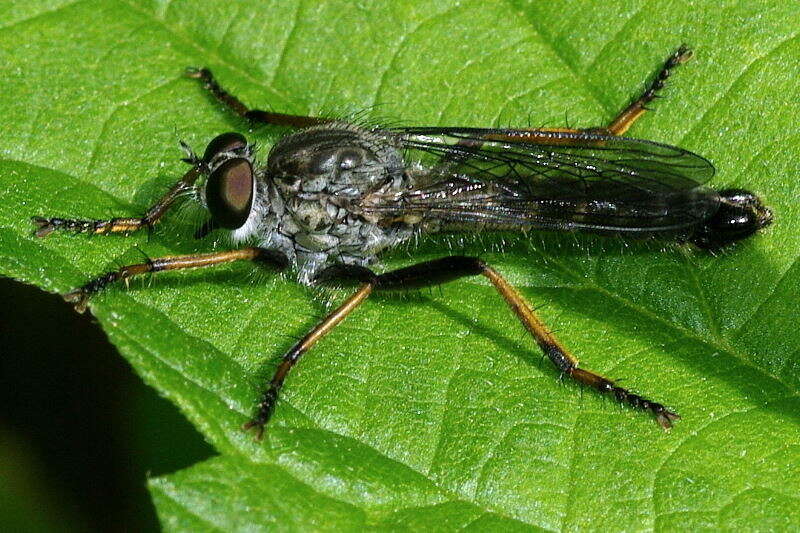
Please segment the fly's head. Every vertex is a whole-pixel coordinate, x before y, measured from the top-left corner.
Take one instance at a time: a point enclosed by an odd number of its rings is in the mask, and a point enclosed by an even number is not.
[[[195,165],[196,171],[206,178],[198,187],[199,196],[211,216],[209,227],[236,230],[243,227],[251,216],[256,192],[256,181],[254,167],[254,148],[241,134],[230,132],[216,136],[207,146],[202,158],[198,157],[191,153],[185,161]]]
[[[719,200],[719,207],[717,211],[691,238],[691,242],[703,249],[716,250],[742,239],[749,237],[772,222],[773,216],[772,211],[764,205],[756,195],[748,191],[740,189],[726,189],[718,192]]]

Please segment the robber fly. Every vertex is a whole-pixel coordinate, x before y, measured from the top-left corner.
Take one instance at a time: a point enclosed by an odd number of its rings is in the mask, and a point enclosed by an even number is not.
[[[142,217],[87,220],[33,217],[40,238],[58,229],[93,234],[129,233],[153,226],[180,196],[191,195],[211,215],[198,234],[219,228],[228,231],[240,248],[221,252],[154,258],[100,275],[64,296],[82,313],[90,297],[113,283],[146,273],[217,265],[244,259],[294,271],[301,284],[356,284],[359,288],[288,351],[265,388],[253,419],[243,425],[260,439],[288,373],[302,355],[375,292],[415,289],[446,283],[467,276],[482,275],[488,279],[561,373],[631,406],[652,413],[660,425],[668,430],[679,415],[661,404],[637,395],[596,373],[578,366],[578,360],[550,332],[523,297],[493,267],[476,257],[450,256],[379,274],[370,269],[381,252],[424,235],[443,232],[531,230],[578,230],[612,235],[649,236],[688,243],[714,251],[753,234],[770,223],[773,215],[754,194],[740,189],[713,190],[702,185],[715,174],[711,163],[697,154],[672,146],[620,136],[644,113],[675,67],[689,59],[692,52],[682,45],[665,63],[642,95],[620,113],[607,127],[587,129],[488,129],[453,127],[372,128],[332,119],[251,110],[220,86],[208,69],[188,69],[188,76],[199,80],[209,93],[233,112],[251,122],[287,126],[300,129],[273,145],[264,166],[257,165],[254,147],[239,133],[224,133],[211,140],[201,157],[187,149],[190,170]]]

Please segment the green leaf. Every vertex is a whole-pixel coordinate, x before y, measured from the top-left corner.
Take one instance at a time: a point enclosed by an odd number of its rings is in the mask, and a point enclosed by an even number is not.
[[[32,237],[31,215],[98,217],[139,214],[182,173],[178,138],[200,150],[217,132],[247,129],[181,74],[187,65],[208,65],[230,90],[254,106],[296,113],[344,113],[367,108],[373,118],[425,125],[564,125],[595,126],[606,122],[641,89],[644,80],[678,44],[689,42],[697,58],[679,69],[656,108],[630,134],[686,147],[710,158],[719,170],[713,185],[753,188],[775,210],[775,224],[763,234],[717,257],[675,247],[566,235],[534,235],[481,253],[523,291],[584,364],[676,409],[684,418],[667,434],[646,417],[559,380],[492,289],[482,280],[464,280],[408,300],[373,299],[316,347],[293,370],[262,444],[238,429],[257,401],[257,379],[272,372],[278,356],[324,312],[324,304],[288,278],[250,275],[250,264],[167,274],[98,296],[91,309],[113,342],[149,384],[175,403],[217,450],[220,456],[149,484],[161,518],[168,529],[360,529],[364,527],[430,529],[796,529],[800,524],[800,399],[800,334],[797,327],[800,169],[797,4],[790,2],[524,2],[271,2],[61,1],[0,4],[0,113],[4,125],[0,143],[0,272],[51,291],[65,292],[118,261],[137,261],[138,247],[151,256],[213,249],[213,239],[195,242],[173,231],[178,217],[169,218],[152,237]],[[387,255],[385,268],[443,255],[441,242]],[[249,135],[269,147],[279,132],[263,127]],[[488,242],[465,244],[448,242],[456,253],[484,251]]]

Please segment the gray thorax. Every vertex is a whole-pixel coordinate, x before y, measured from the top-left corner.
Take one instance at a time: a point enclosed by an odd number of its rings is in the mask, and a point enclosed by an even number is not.
[[[390,223],[364,216],[360,206],[366,196],[404,190],[409,184],[400,150],[379,130],[368,130],[349,124],[329,124],[308,129],[282,139],[271,149],[266,168],[259,170],[256,176],[256,192],[251,214],[244,226],[232,233],[235,241],[255,240],[259,246],[283,252],[297,269],[299,281],[307,284],[322,267],[335,263],[352,264],[365,266],[374,262],[378,253],[411,238],[413,226],[402,222]]]

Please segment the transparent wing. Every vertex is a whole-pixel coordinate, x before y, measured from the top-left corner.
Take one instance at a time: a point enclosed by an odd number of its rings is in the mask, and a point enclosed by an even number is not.
[[[497,227],[533,226],[560,229],[582,228],[599,231],[630,232],[668,231],[695,225],[709,217],[719,207],[717,194],[700,186],[714,175],[714,167],[701,156],[677,147],[641,140],[580,132],[459,128],[399,128],[392,130],[406,149],[434,159],[431,169],[420,171],[416,180],[420,187],[375,206],[375,210],[390,210],[392,214],[413,213],[430,218],[435,217],[452,224],[479,224]]]
[[[498,179],[524,179],[557,177],[560,181],[573,179],[577,182],[610,181],[620,185],[620,190],[636,190],[655,193],[694,188],[707,182],[714,174],[714,169],[710,162],[701,156],[677,147],[643,140],[581,132],[463,128],[400,128],[395,130],[405,147],[422,151],[447,160],[457,160],[468,174],[478,173],[485,177],[487,173]]]

